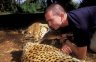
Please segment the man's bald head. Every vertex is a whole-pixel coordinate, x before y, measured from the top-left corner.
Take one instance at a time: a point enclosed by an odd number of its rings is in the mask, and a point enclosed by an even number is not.
[[[63,7],[61,5],[57,4],[52,4],[46,9],[45,14],[49,12],[50,11],[52,11],[53,15],[60,15],[62,13],[60,12],[65,13],[65,11]]]

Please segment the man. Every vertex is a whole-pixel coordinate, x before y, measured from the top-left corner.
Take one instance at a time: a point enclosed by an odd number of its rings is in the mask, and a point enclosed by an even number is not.
[[[76,10],[71,11],[68,13],[66,13],[64,9],[58,4],[53,4],[51,5],[46,9],[45,14],[46,21],[48,22],[49,27],[55,30],[61,29],[61,32],[65,27],[69,27],[73,32],[74,36],[74,42],[71,42],[67,41],[65,45],[62,47],[62,51],[66,53],[73,53],[78,57],[76,58],[83,59],[84,59],[86,55],[88,46],[90,45],[90,48],[94,51],[96,52],[96,48],[95,44],[92,43],[95,42],[96,44],[96,41],[91,41],[92,34],[95,32],[96,26],[96,6],[88,7],[81,8]]]

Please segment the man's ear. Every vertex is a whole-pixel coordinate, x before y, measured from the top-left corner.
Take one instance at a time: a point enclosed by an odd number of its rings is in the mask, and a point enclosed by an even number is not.
[[[61,17],[64,17],[64,13],[62,11],[60,14]]]
[[[67,18],[67,13],[64,13],[63,21],[64,19],[66,22]]]
[[[62,20],[65,18],[65,15],[62,11],[60,15]]]

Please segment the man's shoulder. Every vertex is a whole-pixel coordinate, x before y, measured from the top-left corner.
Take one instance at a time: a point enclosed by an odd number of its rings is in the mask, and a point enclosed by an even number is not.
[[[91,15],[92,16],[94,17],[94,14],[96,14],[96,6],[88,6],[90,7],[85,7],[79,8],[75,10],[73,10],[69,12],[68,13],[69,16],[67,17],[71,17],[72,19],[79,20],[83,20],[81,21],[89,19]]]
[[[85,11],[83,12],[90,11],[96,11],[96,6],[86,6],[88,7],[84,7],[73,10],[68,13],[73,12],[81,12]]]
[[[91,8],[96,8],[96,6],[88,6],[84,7],[78,8],[79,9]]]

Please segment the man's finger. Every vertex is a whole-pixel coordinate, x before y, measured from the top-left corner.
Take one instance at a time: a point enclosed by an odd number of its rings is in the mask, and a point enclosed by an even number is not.
[[[73,52],[72,51],[69,46],[65,46],[67,45],[63,46],[62,51],[69,54],[69,53]]]

